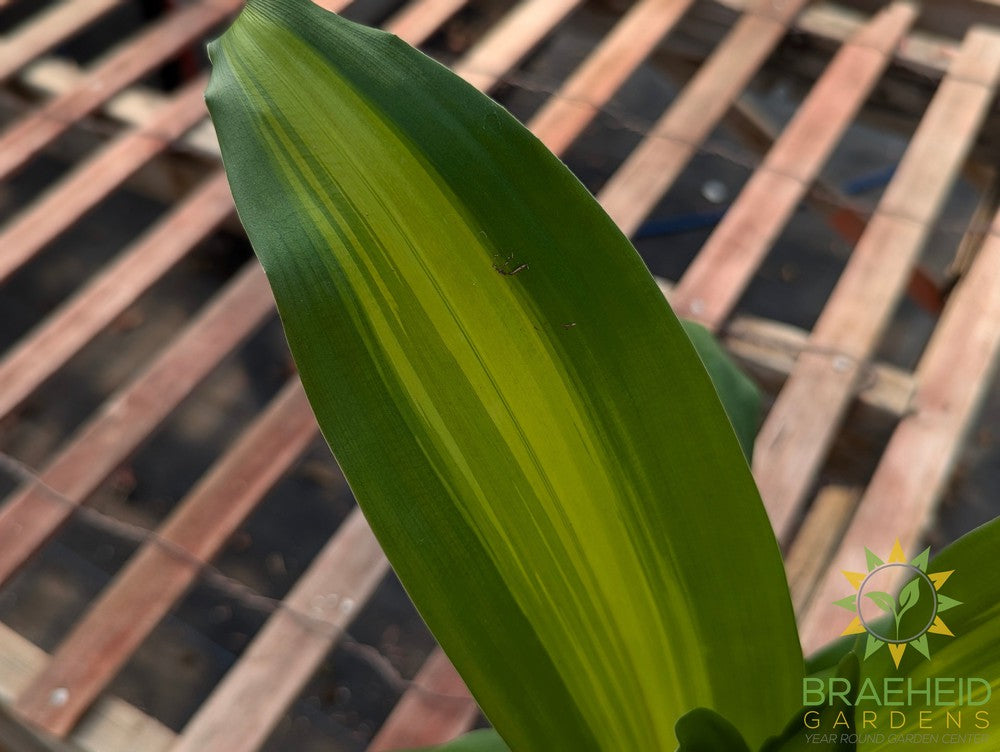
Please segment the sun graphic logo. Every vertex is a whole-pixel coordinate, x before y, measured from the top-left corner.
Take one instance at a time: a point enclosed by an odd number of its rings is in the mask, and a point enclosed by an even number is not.
[[[962,603],[943,594],[939,591],[954,571],[928,572],[929,547],[911,561],[907,560],[897,539],[886,563],[866,547],[867,573],[842,571],[856,592],[834,604],[857,614],[841,635],[868,634],[864,658],[868,658],[887,645],[897,670],[908,645],[930,660],[929,634],[955,637],[941,617],[941,613]],[[902,584],[897,598],[891,595]]]

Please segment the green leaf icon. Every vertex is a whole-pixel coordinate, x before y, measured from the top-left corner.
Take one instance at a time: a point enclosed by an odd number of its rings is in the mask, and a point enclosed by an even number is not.
[[[899,596],[899,601],[900,609],[898,615],[900,617],[918,602],[920,593],[919,583],[921,578],[917,577],[912,580],[901,589]]]
[[[895,614],[895,600],[889,593],[878,591],[874,591],[869,593],[865,593],[865,597],[868,598],[878,606],[882,610],[886,612]]]

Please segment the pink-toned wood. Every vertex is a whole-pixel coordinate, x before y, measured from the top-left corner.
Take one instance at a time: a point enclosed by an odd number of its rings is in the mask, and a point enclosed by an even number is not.
[[[179,558],[156,543],[147,546],[62,645],[49,668],[22,697],[18,707],[28,720],[59,736],[65,734],[198,572],[191,559]],[[286,397],[284,408],[274,416],[264,418],[234,451],[236,460],[223,460],[160,532],[160,539],[202,560],[208,559],[263,491],[301,449],[300,443],[314,434],[314,422],[303,396],[296,386],[295,393]],[[208,181],[202,195],[192,197],[156,235],[161,244],[186,233],[197,240],[206,231],[184,215],[211,204],[223,216],[231,209],[224,179],[221,173]],[[70,700],[57,708],[48,705],[52,690],[59,687],[70,690]],[[158,270],[129,268],[128,280],[141,273],[154,280],[159,274]],[[102,277],[113,286],[103,293],[116,296],[113,282],[120,274],[109,269]],[[368,557],[377,555],[376,580],[384,573],[381,555],[369,546]],[[149,262],[149,252],[129,254],[129,260]],[[96,305],[102,286],[85,295],[91,305]],[[267,692],[261,702],[282,702],[281,696]],[[261,483],[246,488],[248,475],[252,481],[255,472],[261,475]],[[369,591],[358,592],[355,600],[358,609]],[[298,654],[298,644],[288,643],[285,650]],[[239,498],[231,498],[236,490],[226,484],[239,483]],[[287,432],[294,429],[297,439],[290,441]],[[269,465],[261,461],[266,456],[275,461]],[[61,329],[53,326],[50,332],[54,337]],[[261,451],[262,441],[270,447]],[[324,655],[316,652],[317,662]],[[279,714],[284,705],[273,710]]]
[[[146,234],[19,341],[0,361],[0,382],[5,386],[0,393],[0,418],[6,415],[130,305],[171,267],[188,253],[217,226],[234,211],[226,175],[220,170],[209,178]]]
[[[235,665],[187,725],[170,752],[251,752],[264,743],[288,706],[292,702],[388,570],[388,564],[360,511],[355,509],[321,552],[284,602],[284,607],[275,612]]]
[[[802,526],[785,556],[785,569],[793,604],[797,613],[802,613],[818,581],[824,576],[830,559],[835,552],[840,538],[847,527],[857,508],[862,492],[861,488],[838,486],[825,486],[817,495]]]
[[[598,194],[601,204],[626,235],[634,233],[651,210],[669,188],[701,144],[739,95],[785,34],[788,24],[765,15],[749,13],[743,15],[731,31],[705,62],[666,112]],[[793,17],[808,0],[789,0],[782,4],[783,11]]]
[[[78,120],[99,106],[124,87],[145,74],[240,8],[243,0],[212,0],[183,7],[125,41],[103,58],[101,63],[86,75],[77,87],[55,98],[37,110],[18,121],[0,136],[0,179],[4,179],[24,164]]]
[[[478,718],[478,707],[455,668],[441,649],[436,647],[414,679],[413,686],[406,691],[368,748],[368,752],[385,752],[427,746],[447,741],[469,730]]]
[[[51,537],[85,499],[211,371],[214,366],[274,310],[265,276],[259,266],[251,262],[156,359],[147,369],[110,399],[42,471],[40,484],[31,482],[0,507],[0,583],[7,582],[39,547]]]
[[[559,90],[530,121],[529,128],[553,153],[560,154],[572,143],[616,92],[690,7],[692,0],[641,0],[629,10]]]
[[[233,447],[192,490],[157,532],[157,538],[146,543],[105,591],[57,649],[47,667],[16,700],[13,708],[24,720],[58,737],[65,736],[171,607],[185,593],[202,569],[198,562],[208,562],[318,433],[312,412],[296,377],[287,385]],[[53,691],[60,688],[66,691],[64,704],[52,704]]]
[[[340,12],[350,5],[353,0],[311,0],[317,5],[325,9],[338,14]]]
[[[874,216],[825,307],[809,339],[809,352],[801,357],[761,428],[756,442],[753,464],[756,478],[779,540],[787,541],[800,508],[836,434],[868,362],[904,290],[917,257],[991,103],[1000,71],[1000,35],[974,30],[966,38],[956,65],[965,66],[969,58],[982,62],[986,50],[995,75],[987,84],[947,76],[940,86]],[[993,43],[983,46],[984,37]]]
[[[680,280],[674,292],[675,311],[717,331],[731,313],[738,299],[814,180],[886,68],[894,50],[917,17],[917,10],[911,2],[899,1],[885,8],[840,49],[834,58],[723,219]]]
[[[837,634],[840,625],[831,619],[830,603],[848,593],[839,570],[864,571],[864,546],[878,552],[890,550],[897,536],[906,553],[915,553],[960,452],[965,437],[1000,359],[1000,214],[967,276],[954,292],[915,373],[917,386],[912,413],[903,419],[895,431],[833,561],[809,605],[799,630],[806,652],[812,652]]]
[[[7,33],[0,40],[0,81],[4,80],[30,61],[83,29],[117,6],[123,4],[124,0],[65,0],[43,11]]]
[[[514,9],[507,13],[453,68],[454,72],[481,91],[487,91],[496,85],[508,71],[512,68],[536,46],[571,12],[581,4],[583,0],[522,0]]]
[[[425,40],[439,29],[442,23],[468,4],[468,0],[418,0],[404,7],[393,16],[385,25],[386,30],[413,44]]]
[[[796,19],[803,8],[808,4],[809,0],[804,3],[789,2],[788,0],[744,0],[742,6],[746,15],[753,15],[775,21],[786,26],[791,25]]]
[[[56,185],[19,214],[0,231],[0,283],[6,279],[50,242],[66,230],[86,212],[109,194],[140,166],[162,151],[207,114],[204,103],[205,76],[199,76],[159,109],[152,113],[147,123],[124,133],[77,167]]]

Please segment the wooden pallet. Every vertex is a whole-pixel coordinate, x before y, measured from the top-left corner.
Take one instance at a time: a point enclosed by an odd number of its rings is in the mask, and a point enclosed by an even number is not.
[[[859,566],[864,547],[888,551],[897,535],[908,550],[921,541],[994,371],[1000,346],[1000,222],[994,178],[968,161],[983,146],[1000,72],[1000,31],[974,21],[999,21],[996,2],[962,2],[962,14],[940,13],[945,3],[898,0],[847,7],[796,0],[634,0],[527,123],[557,155],[568,151],[639,67],[658,60],[697,69],[597,195],[624,232],[635,233],[721,122],[752,136],[763,150],[756,170],[686,272],[663,289],[680,314],[702,321],[777,395],[757,441],[754,470],[786,558],[807,651],[835,635],[824,605],[842,594],[834,572]],[[140,547],[50,656],[0,623],[0,743],[12,750],[250,752],[261,747],[389,570],[360,513],[348,516],[195,715],[179,733],[105,692],[112,679],[199,577],[231,536],[316,437],[316,426],[294,376]],[[146,25],[83,69],[49,52],[124,4],[126,0],[59,0],[34,13],[0,39],[0,81],[6,82],[5,104],[24,110],[0,132],[0,178],[6,180],[44,153],[73,157],[73,168],[0,226],[0,282],[9,280],[106,197],[125,184],[173,201],[168,212],[12,345],[0,358],[0,418],[15,422],[22,404],[219,226],[233,226],[233,208],[202,101],[202,74],[166,95],[135,84],[146,74],[204,37],[240,9],[241,0],[190,0]],[[250,262],[35,472],[3,461],[24,480],[0,508],[0,585],[8,583],[235,348],[275,314],[260,268]],[[739,301],[800,203],[822,202],[820,170],[876,92],[888,86],[914,93],[894,114],[921,120],[891,182],[870,218],[837,205],[827,214],[847,218],[854,250],[811,332],[740,313]],[[914,371],[875,361],[876,351],[954,183],[963,170],[982,178],[984,199],[961,244],[962,272]],[[485,92],[513,79],[526,58],[579,12],[583,0],[523,0],[513,4],[454,61],[454,70]],[[472,727],[478,710],[445,657],[434,650],[368,748],[376,752],[442,741]],[[777,134],[760,125],[743,93],[793,31],[802,50],[823,50],[824,65],[791,121]],[[863,489],[819,484],[836,439],[850,429],[859,406],[892,427],[873,476]],[[429,39],[468,4],[463,0],[401,1],[384,26],[417,46]],[[351,0],[323,0],[325,8],[342,12]]]

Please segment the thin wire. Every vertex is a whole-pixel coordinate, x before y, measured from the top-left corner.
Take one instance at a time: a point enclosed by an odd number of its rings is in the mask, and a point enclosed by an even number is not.
[[[472,73],[496,79],[498,85],[506,85],[523,91],[545,95],[549,99],[587,106],[616,126],[641,137],[669,141],[690,149],[694,155],[716,157],[751,172],[765,167],[765,157],[734,148],[716,139],[709,139],[700,143],[692,142],[670,134],[655,131],[653,122],[639,117],[620,105],[614,98],[603,104],[596,104],[583,97],[569,96],[561,93],[561,82],[522,72],[509,71],[502,74],[474,66],[467,69]],[[807,185],[812,200],[826,205],[829,209],[847,211],[866,221],[874,215],[877,204],[847,197],[815,181]],[[937,221],[931,226],[935,231],[951,235],[961,236],[971,231],[1000,236],[1000,231],[989,220],[953,221]],[[36,115],[63,125],[75,125],[95,134],[111,138],[123,131],[113,123],[87,118],[77,121],[70,121],[37,110]],[[139,123],[132,126],[143,137],[159,143],[173,152],[205,157],[204,151],[186,144],[183,136],[177,139],[164,138],[162,134]]]
[[[33,487],[70,509],[72,516],[91,527],[138,545],[152,545],[181,562],[197,568],[204,582],[214,587],[217,591],[251,609],[269,615],[281,611],[293,618],[302,627],[327,639],[331,637],[343,648],[362,659],[398,693],[411,689],[428,696],[453,701],[474,702],[469,696],[441,693],[414,680],[405,678],[377,648],[354,637],[348,629],[317,615],[297,609],[283,600],[265,595],[246,584],[224,573],[210,562],[201,559],[182,547],[147,528],[115,518],[99,510],[77,503],[46,482],[41,473],[4,451],[0,451],[0,469],[25,486]]]

